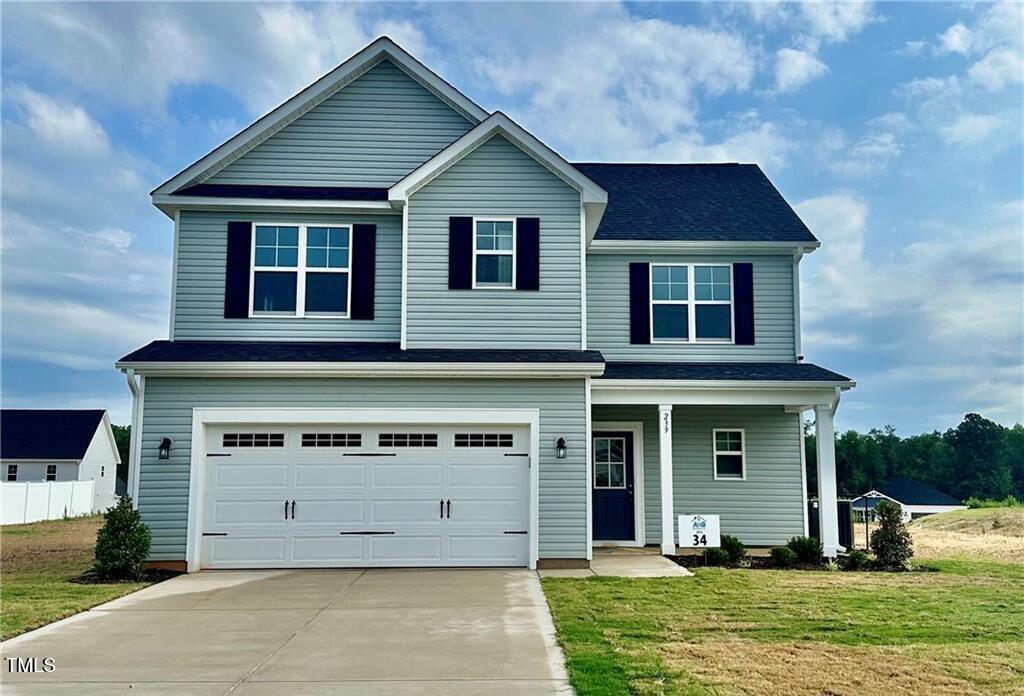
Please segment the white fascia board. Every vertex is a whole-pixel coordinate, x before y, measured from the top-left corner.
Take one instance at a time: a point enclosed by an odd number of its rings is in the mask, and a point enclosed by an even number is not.
[[[601,375],[605,369],[602,363],[399,363],[381,361],[359,363],[307,362],[120,362],[115,365],[118,369],[134,369],[137,373],[149,376],[211,376],[268,377],[274,376],[293,377],[551,377],[578,378]]]
[[[178,210],[209,210],[251,212],[310,213],[381,214],[398,214],[387,201],[344,201],[248,198],[189,196],[154,194],[151,199],[156,207],[173,219]]]
[[[389,198],[394,206],[400,206],[413,194],[493,136],[499,134],[505,137],[580,193],[583,204],[593,206],[593,216],[588,209],[588,218],[592,217],[595,230],[607,201],[607,192],[556,152],[499,111],[495,113],[395,184],[389,189]]]
[[[684,253],[702,253],[706,254],[723,253],[773,254],[784,253],[809,253],[820,246],[820,242],[737,241],[652,240],[593,240],[588,250],[592,253],[636,253],[640,252],[673,254]]]
[[[601,379],[592,381],[592,402],[597,405],[638,404],[656,405],[668,403],[678,405],[757,405],[792,406],[811,404],[830,405],[834,398],[834,388],[825,383],[801,382],[708,381],[676,380],[612,380]]]
[[[365,73],[386,58],[473,123],[478,123],[487,118],[489,113],[417,60],[388,37],[384,36],[377,39],[310,85],[194,163],[156,188],[152,195],[170,193],[198,179],[203,179],[236,159]]]
[[[116,441],[112,428],[108,413],[104,411],[98,430],[103,429],[108,439],[109,443],[114,455],[115,463],[120,464],[121,460]]]

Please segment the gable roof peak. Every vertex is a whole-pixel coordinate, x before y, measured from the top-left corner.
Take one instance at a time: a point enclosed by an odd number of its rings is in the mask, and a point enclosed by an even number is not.
[[[150,195],[155,198],[171,194],[188,185],[200,183],[212,174],[252,149],[383,61],[388,60],[472,123],[477,124],[486,119],[489,113],[413,56],[387,35],[382,35],[284,102],[153,190]]]

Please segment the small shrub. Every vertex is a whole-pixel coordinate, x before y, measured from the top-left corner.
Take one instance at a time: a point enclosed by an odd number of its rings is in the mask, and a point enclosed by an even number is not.
[[[846,561],[846,569],[852,571],[866,570],[870,565],[870,558],[867,553],[862,550],[854,549],[848,554]]]
[[[705,564],[709,566],[724,566],[730,564],[730,559],[728,554],[723,548],[706,548],[704,554]]]
[[[785,569],[791,568],[797,563],[797,555],[791,548],[784,546],[782,547],[776,547],[772,548],[770,553],[773,567]]]
[[[723,534],[720,539],[721,545],[721,549],[726,553],[731,564],[736,565],[743,561],[746,555],[746,547],[738,537],[730,534]]]
[[[791,538],[785,545],[794,552],[797,562],[803,565],[821,565],[823,554],[823,546],[821,541],[813,537],[801,536]]]
[[[1008,507],[1013,508],[1020,507],[1024,507],[1024,501],[1019,500],[1014,495],[1010,495],[1001,500],[997,499],[985,499],[974,496],[967,499],[965,503],[970,509],[989,508],[997,508]]]
[[[836,572],[841,570],[841,567],[838,562],[834,559],[829,559],[825,565],[825,570],[832,572]]]
[[[882,501],[876,508],[876,517],[879,527],[870,534],[870,545],[879,566],[887,570],[894,571],[909,570],[911,557],[913,556],[912,539],[902,519],[902,510],[900,506],[888,501]]]
[[[139,580],[143,578],[145,570],[144,565],[151,547],[151,535],[147,526],[142,522],[139,512],[133,508],[130,498],[125,497],[104,513],[104,523],[97,534],[94,571],[102,580],[113,581]]]

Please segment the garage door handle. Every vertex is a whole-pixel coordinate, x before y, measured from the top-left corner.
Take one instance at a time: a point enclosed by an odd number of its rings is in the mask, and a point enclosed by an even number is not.
[[[296,504],[295,500],[291,500],[291,516],[293,520],[294,520],[296,516],[295,509]]]
[[[288,500],[284,500],[284,518],[285,520],[289,519],[288,508]]]
[[[447,518],[449,518],[450,520],[451,514],[451,503],[450,498],[447,502]]]
[[[440,519],[444,519],[444,501],[442,498],[440,501]]]

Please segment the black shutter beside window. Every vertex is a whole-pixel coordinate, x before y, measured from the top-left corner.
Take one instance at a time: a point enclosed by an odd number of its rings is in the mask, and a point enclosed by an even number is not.
[[[540,241],[539,236],[539,218],[533,217],[516,218],[516,289],[521,290],[539,290]]]
[[[733,267],[735,343],[739,345],[755,345],[754,311],[753,284],[752,263],[735,263]]]
[[[449,290],[472,289],[473,239],[473,225],[471,217],[453,217],[449,217]]]
[[[351,262],[351,281],[350,318],[354,320],[374,320],[375,288],[376,225],[368,224],[353,224]]]
[[[250,272],[252,241],[252,222],[228,221],[225,279],[224,318],[249,318]]]
[[[630,344],[650,344],[650,265],[646,263],[629,263]]]

